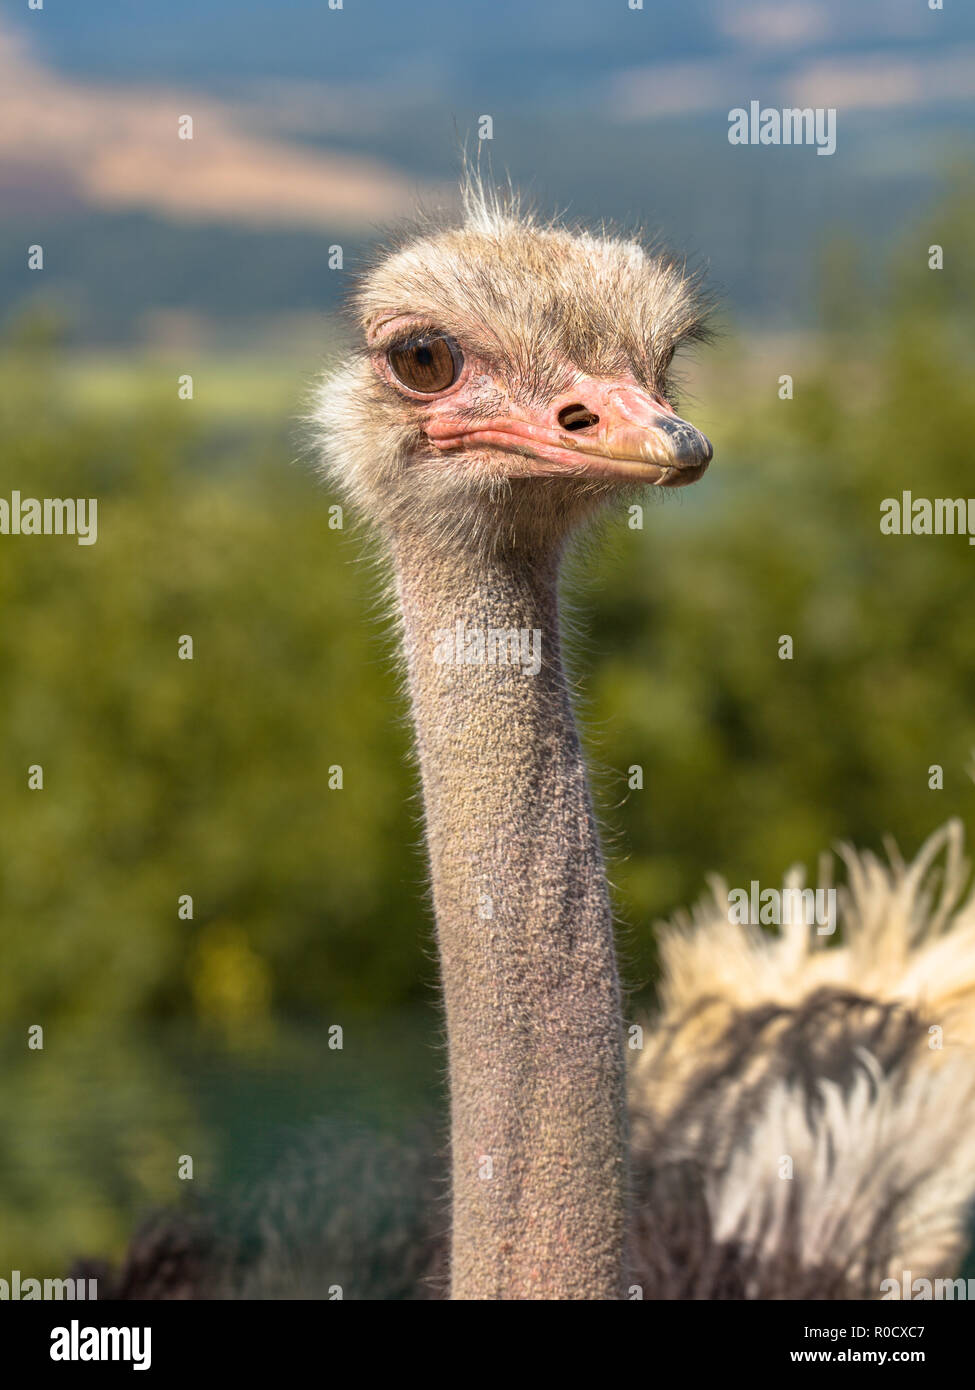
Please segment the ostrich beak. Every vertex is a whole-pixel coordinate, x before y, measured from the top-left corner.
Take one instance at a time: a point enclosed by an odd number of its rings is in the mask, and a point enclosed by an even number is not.
[[[512,452],[531,462],[519,472],[535,475],[565,474],[609,478],[664,487],[685,486],[701,477],[713,456],[712,444],[698,429],[675,413],[666,401],[629,382],[610,381],[581,377],[570,393],[536,411],[516,406],[505,416],[473,423],[442,413],[428,423],[427,434],[433,444],[441,450],[491,448]]]
[[[621,465],[624,471],[637,478],[646,469],[648,481],[660,486],[681,486],[696,480],[704,473],[714,453],[711,443],[701,431],[677,415],[665,400],[630,385],[593,383],[582,388],[583,401],[572,401],[556,409],[562,436],[558,446],[593,460],[604,460],[610,465]]]

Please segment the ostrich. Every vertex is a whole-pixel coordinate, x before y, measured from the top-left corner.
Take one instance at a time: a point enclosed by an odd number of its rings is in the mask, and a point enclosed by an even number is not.
[[[647,258],[636,244],[537,226],[471,187],[464,228],[417,238],[381,263],[363,284],[357,304],[366,351],[325,384],[319,399],[331,475],[380,530],[391,553],[420,766],[449,1051],[452,1172],[451,1294],[456,1299],[518,1298],[601,1299],[621,1296],[627,1175],[625,1081],[620,992],[603,862],[562,659],[557,589],[560,563],[572,532],[604,505],[645,485],[676,488],[702,476],[711,458],[711,444],[667,403],[667,367],[679,343],[703,335],[703,315],[692,283],[674,264]],[[521,661],[526,641],[538,644],[534,667]]]
[[[776,937],[730,923],[722,890],[661,936],[661,1007],[627,1073],[621,994],[602,852],[563,663],[558,594],[560,565],[574,533],[643,489],[684,487],[702,477],[713,455],[707,438],[673,410],[669,372],[676,349],[707,336],[702,293],[681,265],[627,240],[543,222],[470,180],[459,225],[425,225],[384,256],[363,280],[355,305],[362,349],[323,382],[314,405],[328,478],[374,527],[389,557],[421,783],[448,1043],[450,1106],[449,1237],[444,1236],[435,1165],[390,1163],[384,1177],[413,1194],[396,1208],[403,1238],[383,1255],[401,1274],[398,1297],[448,1293],[451,1298],[597,1300],[627,1297],[874,1297],[902,1269],[948,1276],[964,1254],[966,1209],[975,1189],[975,905],[965,900],[960,826],[951,824],[932,838],[912,865],[844,852],[850,878],[841,900],[842,946],[795,925]],[[202,1217],[194,1224],[154,1223],[137,1240],[115,1291],[119,1297],[305,1292],[309,1286],[293,1235],[265,1240],[261,1259],[237,1257],[233,1241]],[[317,1224],[308,1218],[309,1169],[341,1171],[354,1187],[357,1162],[319,1153],[253,1198],[266,1212],[276,1190],[319,1248],[321,1271],[360,1257],[362,1235],[328,1202]]]

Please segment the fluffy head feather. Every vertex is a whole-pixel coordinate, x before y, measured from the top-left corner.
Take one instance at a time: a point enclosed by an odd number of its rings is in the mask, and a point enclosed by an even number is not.
[[[560,537],[599,503],[633,482],[595,477],[582,465],[538,478],[523,455],[486,446],[445,454],[425,435],[425,402],[407,397],[382,367],[388,349],[408,336],[445,333],[459,345],[472,375],[460,408],[467,423],[542,412],[578,389],[578,381],[627,381],[656,399],[668,397],[670,364],[679,345],[706,337],[706,307],[697,278],[675,259],[650,252],[635,240],[543,221],[521,207],[515,195],[504,196],[469,175],[463,190],[463,216],[453,224],[420,223],[394,247],[385,249],[361,281],[353,305],[358,350],[318,387],[312,412],[328,476],[366,517],[389,529],[492,545],[519,534]]]

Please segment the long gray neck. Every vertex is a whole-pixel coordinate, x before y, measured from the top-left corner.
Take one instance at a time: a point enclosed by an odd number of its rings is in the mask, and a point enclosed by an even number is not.
[[[604,868],[560,651],[556,559],[511,555],[485,561],[400,537],[394,550],[424,800],[449,1046],[452,1135],[452,1298],[614,1299],[621,1297],[626,1145],[621,1004]]]

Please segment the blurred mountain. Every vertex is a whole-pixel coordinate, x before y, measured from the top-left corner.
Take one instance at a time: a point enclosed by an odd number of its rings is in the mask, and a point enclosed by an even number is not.
[[[311,149],[251,131],[231,107],[209,98],[206,92],[131,84],[90,84],[54,73],[32,57],[28,46],[0,32],[0,185],[21,190],[21,204],[30,206],[30,189],[59,190],[65,206],[88,205],[106,209],[149,208],[177,221],[240,223],[259,226],[314,226],[340,230],[400,214],[416,192],[396,170],[366,156]],[[192,121],[192,133],[180,135],[180,121]]]

